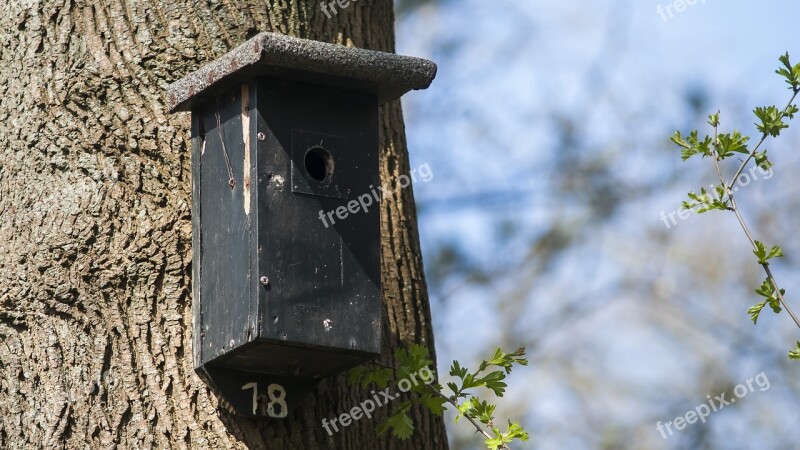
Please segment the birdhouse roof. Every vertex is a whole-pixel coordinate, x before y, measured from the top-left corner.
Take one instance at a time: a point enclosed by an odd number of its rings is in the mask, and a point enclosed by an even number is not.
[[[170,85],[168,89],[169,112],[190,110],[193,104],[200,103],[227,88],[255,77],[270,77],[342,88],[377,95],[379,105],[395,99],[412,90],[426,89],[431,83],[438,69],[434,63],[425,59],[350,47],[264,32],[250,39],[224,55]]]

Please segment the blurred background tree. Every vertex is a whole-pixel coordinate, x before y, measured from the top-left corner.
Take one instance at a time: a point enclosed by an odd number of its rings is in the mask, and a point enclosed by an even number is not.
[[[674,131],[703,127],[706,115],[720,108],[727,127],[754,134],[753,107],[786,102],[785,84],[774,72],[780,54],[800,55],[796,18],[800,4],[783,0],[758,5],[743,1],[696,3],[679,11],[671,1],[480,2],[476,0],[398,1],[398,52],[431,57],[441,68],[431,92],[405,98],[412,168],[428,162],[436,177],[415,187],[442,374],[452,358],[466,363],[488,354],[495,347],[527,346],[532,367],[516,371],[498,411],[523,421],[537,448],[797,448],[798,437],[798,365],[786,360],[786,350],[798,337],[790,320],[766,312],[755,328],[747,315],[762,275],[732,216],[694,216],[667,227],[660,216],[677,210],[687,191],[715,182],[712,165],[680,164],[679,152],[666,139]],[[776,164],[774,177],[755,180],[738,195],[748,204],[748,218],[763,240],[783,246],[787,256],[774,267],[792,305],[800,305],[797,277],[800,244],[791,233],[797,221],[798,130],[792,128],[768,149]],[[663,439],[655,423],[670,421],[762,371],[768,376],[771,385],[712,415],[706,424],[696,423]],[[450,427],[452,449],[480,449],[469,427]]]

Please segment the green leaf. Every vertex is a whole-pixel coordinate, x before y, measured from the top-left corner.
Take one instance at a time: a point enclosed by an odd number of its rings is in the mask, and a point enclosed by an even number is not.
[[[749,154],[746,144],[749,140],[749,137],[741,134],[738,130],[735,130],[731,133],[718,135],[714,146],[717,151],[718,159],[722,160],[732,156],[736,153]]]
[[[460,417],[465,416],[472,417],[472,415],[467,414],[472,411],[473,407],[471,400],[467,400],[458,406],[457,409],[460,414],[455,417],[454,422],[458,424]]]
[[[525,348],[521,348],[512,353],[505,353],[498,347],[491,358],[487,361],[483,361],[479,368],[478,373],[483,371],[490,366],[495,366],[503,368],[506,373],[510,373],[513,365],[516,364],[523,365],[527,365],[528,361],[524,358],[525,352]]]
[[[783,257],[784,255],[781,248],[777,246],[773,246],[769,253],[766,259],[770,259],[774,257]]]
[[[507,434],[523,441],[529,441],[529,435],[520,424],[519,422],[513,422],[513,423],[509,421],[509,426]]]
[[[388,418],[386,422],[377,427],[378,434],[383,434],[390,430],[391,430],[393,436],[401,440],[408,439],[413,434],[414,428],[413,422],[408,414],[411,405],[409,402],[405,402],[400,408],[400,409]]]
[[[790,61],[789,53],[787,51],[785,54],[779,57],[779,61],[782,62],[787,69],[791,70],[792,68]]]
[[[796,105],[793,104],[788,106],[784,112],[784,115],[790,119],[793,119],[795,114],[799,112],[800,110]]]
[[[776,138],[780,133],[782,129],[788,128],[789,125],[783,122],[784,117],[788,115],[787,112],[778,110],[778,108],[774,106],[770,106],[766,107],[758,107],[753,111],[761,123],[756,123],[757,128],[762,134],[769,135]]]
[[[683,161],[687,160],[699,152],[694,148],[684,139],[679,131],[676,131],[674,135],[669,139],[678,146],[682,147],[681,152],[681,157]]]
[[[770,280],[767,277],[762,283],[760,287],[755,290],[757,294],[766,299],[765,301],[771,308],[775,313],[780,313],[782,309],[780,303],[780,301]],[[785,294],[785,290],[780,288],[780,294],[783,295]]]
[[[503,382],[506,376],[505,372],[499,371],[495,371],[488,374],[479,380],[483,385],[494,392],[496,396],[503,397],[507,384]]]
[[[705,188],[701,188],[699,194],[692,191],[687,194],[692,201],[685,201],[681,204],[683,209],[694,210],[699,214],[714,210],[729,210],[733,209],[728,205],[729,199],[724,199],[725,187],[721,185],[714,187],[715,196],[710,194]]]
[[[794,360],[800,360],[800,341],[797,341],[797,345],[796,348],[788,353],[788,358]]]
[[[759,264],[766,264],[767,260],[767,253],[766,246],[762,242],[755,240],[755,248],[753,252],[757,257],[759,261]]]
[[[787,53],[779,58],[784,67],[777,70],[775,72],[784,77],[792,90],[796,92],[800,91],[800,64],[792,66],[789,58],[789,54]]]
[[[448,388],[452,391],[454,396],[457,396],[459,392],[458,386],[453,382],[448,382],[447,384]]]
[[[702,141],[699,139],[697,130],[692,130],[690,135],[684,138],[678,130],[670,139],[670,140],[682,148],[681,154],[684,161],[688,159],[696,154],[700,154],[704,157],[710,156],[712,139],[707,135]]]
[[[351,383],[361,385],[362,388],[366,388],[374,383],[377,386],[382,389],[386,388],[390,379],[392,376],[392,370],[388,368],[374,368],[367,366],[360,366],[352,369],[348,372],[348,378]]]
[[[471,408],[465,414],[473,418],[477,419],[482,423],[489,425],[494,420],[493,414],[496,407],[492,404],[490,404],[486,401],[482,401],[475,397],[470,398]]]
[[[503,447],[503,446],[512,442],[516,439],[524,442],[529,440],[529,434],[522,428],[518,422],[513,423],[509,421],[507,431],[502,433],[494,426],[492,430],[494,437],[490,438],[485,441],[488,449],[495,449]]]
[[[781,248],[778,246],[773,246],[768,253],[766,247],[763,243],[759,241],[755,241],[755,248],[752,252],[757,256],[759,264],[767,264],[769,260],[775,257],[783,257],[784,255]]]
[[[672,137],[669,139],[673,142],[681,147],[685,149],[692,149],[692,146],[688,144],[681,134],[680,131],[676,131]]]
[[[772,308],[773,312],[777,314],[781,312],[782,308],[780,304],[780,301],[777,296],[774,296],[768,300],[768,305]],[[780,289],[781,295],[785,294],[785,290],[781,289],[781,291]]]
[[[754,153],[754,157],[756,164],[760,168],[765,171],[771,168],[773,165],[769,160],[767,156],[767,152],[766,150],[763,152],[758,152]]]
[[[446,400],[438,395],[431,394],[427,394],[420,399],[420,403],[428,409],[434,414],[438,416],[442,415],[446,409],[445,406]]]
[[[450,371],[450,376],[462,378],[463,379],[469,371],[465,368],[462,368],[459,363],[458,361],[453,361]]]
[[[501,439],[499,438],[490,438],[485,441],[486,446],[487,445],[488,450],[495,450],[502,447],[503,443]]]
[[[395,355],[398,365],[398,376],[402,379],[408,378],[413,374],[417,374],[422,368],[429,367],[434,364],[429,358],[429,349],[425,346],[417,344],[412,344],[407,348],[402,348],[397,351]]]
[[[748,312],[752,321],[756,324],[759,316],[761,312],[766,305],[768,301],[764,301],[752,307],[748,310]]]
[[[715,128],[719,126],[720,122],[720,113],[719,111],[716,113],[712,114],[708,116],[709,120],[707,122],[710,126]]]
[[[366,368],[363,364],[362,366],[358,366],[348,371],[348,381],[352,384],[361,384],[366,372]]]
[[[766,298],[770,298],[774,290],[769,280],[766,280],[762,282],[762,284],[755,291],[757,294],[761,296]]]

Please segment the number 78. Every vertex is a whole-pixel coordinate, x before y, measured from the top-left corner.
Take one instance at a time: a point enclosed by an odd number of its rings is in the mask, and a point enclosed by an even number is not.
[[[285,418],[288,414],[288,408],[285,401],[286,393],[285,389],[280,384],[270,384],[267,389],[267,394],[269,401],[267,404],[267,416],[275,418]],[[252,400],[252,407],[253,415],[257,415],[259,398],[258,393],[258,382],[251,382],[242,386],[242,390],[253,389]],[[277,413],[275,406],[279,407]]]

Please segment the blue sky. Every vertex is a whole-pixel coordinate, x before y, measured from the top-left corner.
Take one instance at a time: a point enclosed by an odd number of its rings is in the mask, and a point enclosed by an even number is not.
[[[704,114],[720,108],[724,125],[753,132],[750,110],[758,105],[785,103],[788,92],[774,73],[778,56],[787,50],[800,62],[800,3],[793,1],[754,2],[710,0],[699,2],[664,22],[654,1],[487,2],[464,0],[427,5],[401,18],[397,25],[398,53],[427,57],[439,64],[439,74],[430,89],[405,96],[404,104],[412,167],[428,162],[436,177],[414,188],[420,209],[419,226],[427,261],[444,242],[458,246],[475,264],[506,269],[507,275],[480,286],[455,281],[445,287],[450,302],[432,296],[441,369],[452,359],[469,360],[489,351],[499,334],[489,320],[500,320],[496,302],[525,285],[527,243],[555,221],[589,220],[596,211],[557,193],[564,174],[554,171],[559,155],[556,117],[576,118],[581,127],[578,162],[599,158],[610,163],[617,181],[636,187],[659,181],[661,187],[644,196],[626,198],[609,220],[598,220],[583,242],[565,250],[553,263],[546,282],[529,287],[524,309],[515,313],[537,327],[564,304],[584,305],[587,298],[601,306],[579,323],[568,323],[544,339],[517,323],[514,333],[523,344],[534,335],[542,349],[537,362],[567,367],[571,363],[558,358],[567,351],[583,363],[569,373],[584,373],[606,386],[592,392],[601,406],[585,406],[581,387],[564,381],[556,369],[540,365],[512,378],[521,398],[503,405],[524,409],[541,448],[593,448],[615,433],[640,437],[652,448],[681,448],[683,437],[663,441],[655,435],[653,418],[675,416],[703,400],[710,386],[702,378],[710,357],[735,380],[758,373],[765,363],[736,352],[727,333],[682,317],[665,318],[673,309],[695,311],[697,317],[714,316],[713,306],[722,292],[733,292],[735,307],[718,319],[738,334],[759,332],[781,359],[793,332],[786,316],[769,317],[754,328],[740,310],[752,301],[749,271],[742,276],[741,286],[720,289],[720,280],[699,281],[697,295],[709,302],[695,303],[680,291],[689,271],[713,278],[713,268],[692,268],[698,246],[731,235],[719,252],[736,271],[749,251],[733,223],[706,217],[694,217],[667,233],[667,244],[653,244],[654,233],[665,233],[658,213],[677,209],[686,192],[714,181],[704,164],[684,165],[666,143],[673,130],[703,125],[686,106],[687,92],[705,93]],[[757,206],[797,193],[792,170],[800,165],[795,148],[799,134],[792,131],[770,149],[786,170],[778,170],[773,180],[753,182],[746,199]],[[797,422],[787,392],[775,368],[776,385],[731,413],[721,414],[707,431],[715,436],[767,411],[779,411],[787,424]],[[519,233],[508,242],[496,239],[498,221],[513,221]],[[770,232],[777,238],[791,239],[791,222]],[[653,298],[674,298],[675,304],[653,303]],[[771,435],[786,438],[788,424]],[[779,269],[793,288],[789,269]],[[563,419],[583,410],[586,418]],[[728,443],[714,448],[744,448]],[[764,433],[750,429],[752,440]]]

